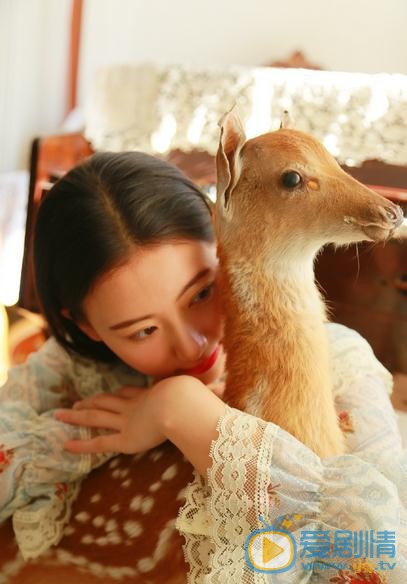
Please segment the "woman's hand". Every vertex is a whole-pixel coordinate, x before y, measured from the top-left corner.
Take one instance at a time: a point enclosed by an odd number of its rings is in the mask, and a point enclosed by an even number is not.
[[[65,443],[65,448],[74,453],[89,453],[112,452],[137,453],[153,448],[169,438],[203,476],[210,464],[210,445],[217,435],[216,426],[220,416],[224,413],[226,406],[219,397],[205,385],[194,377],[183,375],[161,380],[149,389],[130,387],[124,387],[114,395],[102,394],[77,402],[72,410],[58,410],[55,414],[55,418],[67,423],[111,430],[111,434],[97,436],[89,440],[69,441]]]
[[[112,394],[101,393],[78,402],[70,409],[57,410],[54,415],[56,419],[66,423],[100,429],[111,430],[110,434],[101,434],[88,440],[71,440],[64,443],[65,449],[73,453],[96,453],[107,452],[136,453],[148,450],[165,441],[166,437],[162,432],[159,426],[157,409],[159,405],[158,401],[157,389],[151,388],[124,387]]]

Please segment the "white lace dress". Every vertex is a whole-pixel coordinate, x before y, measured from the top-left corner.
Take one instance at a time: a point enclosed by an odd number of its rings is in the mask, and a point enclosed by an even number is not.
[[[327,547],[327,533],[370,531],[373,538],[388,537],[378,552],[376,542],[370,562],[384,561],[392,566],[381,572],[393,584],[407,583],[406,555],[407,541],[407,453],[402,450],[395,416],[388,397],[392,384],[391,376],[376,360],[368,344],[356,333],[342,326],[328,324],[337,407],[347,430],[348,455],[321,460],[302,444],[275,425],[229,408],[218,424],[219,436],[212,446],[213,465],[204,480],[198,474],[187,490],[187,500],[178,517],[178,528],[186,536],[185,553],[191,568],[189,583],[223,583],[273,582],[278,583],[329,582],[331,577],[343,578],[338,569],[338,560]],[[11,370],[8,381],[0,390],[0,522],[12,515],[17,540],[24,558],[34,558],[60,540],[81,480],[92,469],[107,460],[109,456],[72,455],[63,450],[62,444],[67,438],[89,437],[90,430],[60,423],[52,417],[56,408],[69,406],[79,398],[105,391],[110,392],[122,385],[146,385],[147,379],[124,366],[100,365],[86,359],[73,359],[51,338],[27,363]],[[268,524],[290,532],[297,544],[297,560],[291,569],[280,574],[256,572],[246,563],[245,542],[252,531],[264,528],[259,516]],[[301,543],[303,532],[314,537],[314,545]],[[310,551],[320,552],[311,568],[304,565],[315,560]],[[368,555],[353,553],[353,558]]]

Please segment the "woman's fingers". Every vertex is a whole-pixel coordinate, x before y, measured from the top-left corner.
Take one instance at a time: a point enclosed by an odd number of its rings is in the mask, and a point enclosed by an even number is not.
[[[140,392],[145,391],[147,391],[147,388],[142,388],[134,386],[124,386],[114,391],[114,395],[122,397],[131,398],[133,398],[140,394]]]
[[[75,454],[107,453],[123,452],[123,444],[119,434],[113,434],[111,435],[103,435],[87,440],[70,440],[65,442],[64,445],[65,450]]]
[[[123,396],[114,395],[102,393],[82,400],[77,402],[73,406],[74,411],[82,410],[99,409],[117,413],[121,413],[125,410],[127,405],[123,399],[122,400]]]
[[[83,409],[79,409],[72,410],[67,409],[63,410],[57,410],[54,414],[55,418],[65,423],[76,425],[117,430],[121,430],[122,426],[122,419],[120,415],[114,413],[101,410]]]

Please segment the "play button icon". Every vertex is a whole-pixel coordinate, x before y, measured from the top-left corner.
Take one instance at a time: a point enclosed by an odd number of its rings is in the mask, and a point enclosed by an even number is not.
[[[280,554],[284,552],[284,548],[280,546],[276,543],[266,536],[264,536],[262,540],[262,561],[264,565],[268,563]]]
[[[289,532],[282,530],[270,530],[265,529],[252,532],[246,541],[245,548],[246,558],[247,562],[252,569],[263,572],[282,572],[290,569],[295,561],[296,551],[296,545],[295,540]]]

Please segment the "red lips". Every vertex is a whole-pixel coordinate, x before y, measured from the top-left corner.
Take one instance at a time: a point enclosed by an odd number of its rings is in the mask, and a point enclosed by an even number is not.
[[[194,368],[181,370],[182,374],[192,375],[196,375],[204,373],[212,367],[216,361],[220,350],[220,346],[218,344],[217,346],[210,356],[204,360],[198,365]]]

